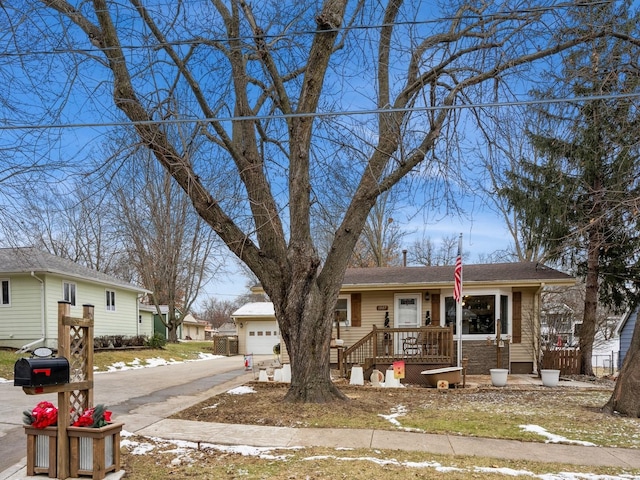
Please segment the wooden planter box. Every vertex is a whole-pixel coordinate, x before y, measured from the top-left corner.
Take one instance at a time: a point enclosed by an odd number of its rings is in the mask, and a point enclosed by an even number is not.
[[[94,479],[99,480],[103,479],[107,472],[116,471],[120,469],[120,433],[123,427],[124,423],[114,423],[101,428],[75,427],[71,426],[66,429],[69,439],[70,458],[69,463],[71,477],[90,476]]]
[[[33,476],[40,473],[47,473],[50,478],[57,478],[57,427],[53,426],[40,429],[25,425],[24,427],[27,438],[27,476]]]

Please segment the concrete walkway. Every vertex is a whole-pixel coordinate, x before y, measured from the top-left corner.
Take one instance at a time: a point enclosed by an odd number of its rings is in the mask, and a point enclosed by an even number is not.
[[[387,449],[417,451],[434,454],[488,457],[509,460],[525,460],[541,462],[553,462],[587,466],[605,466],[623,469],[640,469],[640,450],[634,449],[612,448],[526,442],[446,435],[367,429],[338,429],[298,428],[207,423],[205,429],[202,422],[168,419],[172,414],[208,398],[254,379],[252,374],[243,374],[211,389],[188,397],[178,396],[158,402],[141,405],[128,413],[117,416],[117,420],[125,423],[125,430],[140,435],[171,440],[179,440],[222,445],[243,445],[259,447],[329,447]],[[26,477],[25,460],[0,474],[0,480],[15,480],[43,477]],[[508,385],[541,385],[537,378],[527,375],[510,375]],[[561,382],[560,388],[579,388],[600,387],[591,383],[573,382]],[[489,376],[467,377],[468,384],[490,384]],[[114,480],[121,478],[123,472],[108,474],[107,479]]]

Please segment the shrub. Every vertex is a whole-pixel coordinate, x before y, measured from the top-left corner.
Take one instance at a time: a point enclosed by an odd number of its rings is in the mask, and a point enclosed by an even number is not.
[[[166,340],[163,336],[156,332],[152,337],[147,340],[146,345],[147,346],[151,348],[155,348],[158,349],[162,348],[166,345],[167,341]]]

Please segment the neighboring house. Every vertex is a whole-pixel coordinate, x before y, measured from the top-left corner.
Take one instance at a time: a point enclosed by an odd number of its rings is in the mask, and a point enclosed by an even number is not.
[[[194,340],[205,341],[205,328],[210,324],[207,322],[198,320],[190,314],[187,314],[183,319],[180,339],[187,340]]]
[[[71,302],[71,316],[81,317],[84,304],[94,305],[94,336],[113,335],[134,336],[140,334],[139,322],[138,299],[148,291],[97,271],[84,267],[73,262],[33,248],[0,248],[0,346],[27,349],[39,346],[57,347],[58,321],[58,301],[67,301]]]
[[[144,335],[150,338],[154,335],[155,328],[156,308],[154,305],[142,304],[142,302],[139,306],[138,328],[139,328],[140,335]],[[164,333],[162,337],[166,338],[166,333]]]
[[[279,329],[275,317],[273,305],[271,302],[252,302],[244,305],[232,313],[231,317],[237,328],[238,336],[238,350],[240,354],[272,354],[274,346],[280,343],[280,338]]]
[[[155,305],[140,304],[140,311],[141,312],[140,319],[141,329],[145,332],[144,334],[150,337],[157,333],[164,338],[168,338],[168,330],[165,324],[167,320],[169,309],[168,305],[160,305],[160,315],[158,315]],[[182,322],[177,329],[177,338],[183,340],[205,340],[205,329],[209,326],[208,322],[200,321],[194,318],[191,314],[187,314],[182,320]],[[177,310],[177,316],[181,315],[180,310]]]
[[[575,284],[575,278],[537,263],[504,263],[498,264],[464,265],[463,272],[462,356],[469,359],[468,374],[488,374],[490,368],[496,367],[499,347],[502,366],[514,373],[532,373],[537,360],[538,341],[536,332],[540,332],[540,293],[545,286],[570,286]],[[456,340],[455,323],[456,304],[453,299],[454,266],[431,267],[396,267],[348,269],[345,273],[335,316],[340,319],[339,328],[334,328],[333,336],[342,339],[346,347],[356,344],[375,328],[380,332],[388,318],[390,328],[410,329],[427,325],[436,326],[453,326]],[[239,328],[239,353],[254,353],[257,345],[268,354],[268,346],[278,342],[265,340],[265,331],[277,331],[272,306],[249,304],[245,312],[242,307],[232,316]],[[404,338],[396,333],[390,348],[395,352],[402,351]],[[500,339],[505,343],[502,348],[495,344],[497,319],[501,320]],[[262,338],[258,337],[258,332],[262,332]]]
[[[233,322],[226,322],[220,326],[217,330],[217,335],[224,336],[236,336],[238,333],[236,324]]]
[[[640,314],[640,305],[633,310],[629,310],[621,319],[616,330],[616,333],[619,338],[619,345],[618,368],[619,370],[622,366],[626,355],[630,347],[634,330]]]
[[[574,311],[564,303],[546,306],[541,313],[541,327],[542,345],[550,349],[556,347],[577,347],[579,343],[579,338],[578,334],[583,321],[576,321]]]

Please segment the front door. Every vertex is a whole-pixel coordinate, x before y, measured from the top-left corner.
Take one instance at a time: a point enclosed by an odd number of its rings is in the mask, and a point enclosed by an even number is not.
[[[421,326],[421,294],[395,294],[394,325],[395,328],[416,328]],[[395,352],[402,352],[402,347],[403,341],[406,336],[415,336],[415,334],[407,333],[400,333],[396,338]]]

